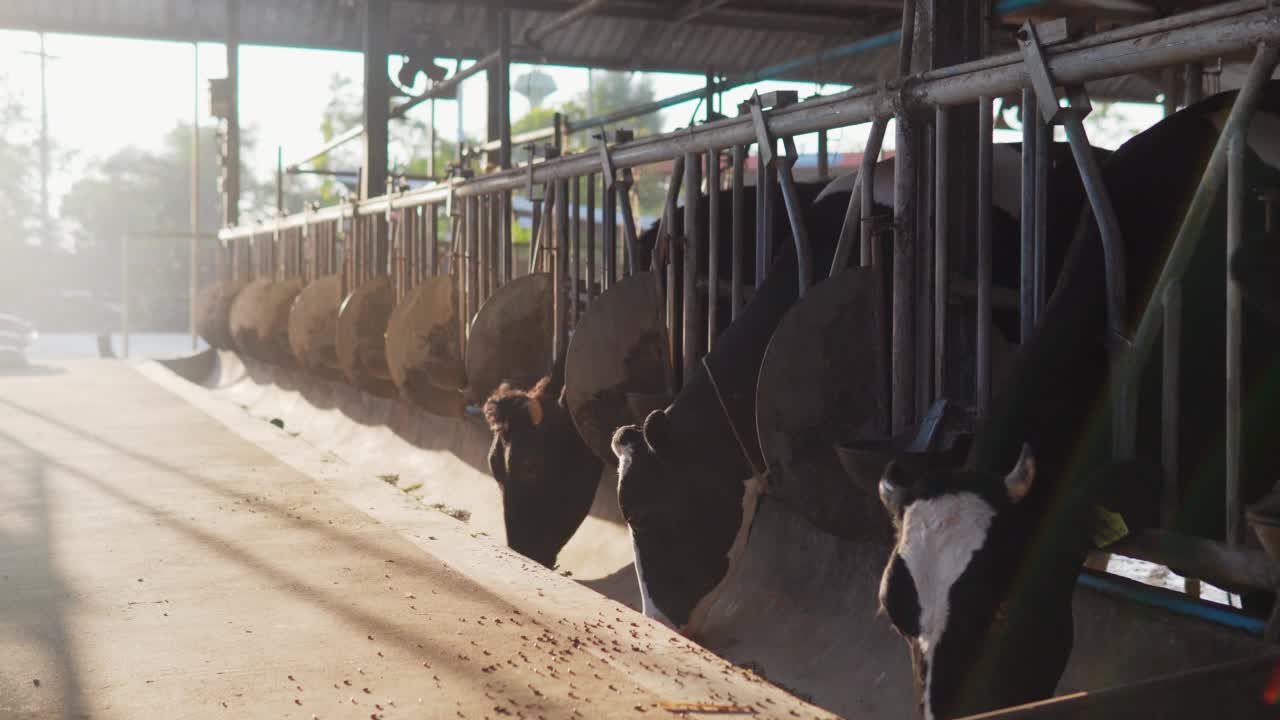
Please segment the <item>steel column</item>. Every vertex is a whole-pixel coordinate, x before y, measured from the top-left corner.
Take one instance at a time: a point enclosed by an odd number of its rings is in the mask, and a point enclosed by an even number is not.
[[[553,282],[554,295],[553,304],[553,351],[552,364],[558,363],[564,356],[568,341],[568,326],[569,318],[567,309],[568,291],[568,273],[569,179],[561,179],[557,181],[555,196],[555,232],[548,235],[552,238]]]
[[[360,198],[367,199],[385,192],[388,167],[388,131],[390,91],[387,62],[390,36],[390,0],[364,0],[363,65],[364,90],[363,113],[364,120],[363,155]]]
[[[949,184],[951,151],[949,142],[950,132],[949,124],[950,110],[939,106],[935,111],[934,133],[935,137],[934,246],[934,339],[934,375],[935,397],[945,396],[947,317],[949,290],[950,197]]]
[[[1021,228],[1020,249],[1020,278],[1019,309],[1021,342],[1027,343],[1035,326],[1036,286],[1036,182],[1037,174],[1036,161],[1039,156],[1037,145],[1038,134],[1037,129],[1039,114],[1036,110],[1034,90],[1027,88],[1022,91],[1021,104],[1022,120],[1021,178],[1020,189],[1020,224]]]
[[[715,339],[718,319],[719,291],[719,278],[720,246],[722,238],[722,230],[720,218],[721,206],[721,195],[720,191],[721,179],[719,149],[709,148],[706,154],[708,199],[707,268],[707,323],[706,346],[709,351]]]
[[[596,209],[596,180],[594,175],[586,175],[586,182],[587,224],[586,229],[586,296],[589,302],[595,295],[596,271],[596,239],[595,235],[596,223],[595,213]]]
[[[744,216],[745,192],[745,166],[748,148],[744,145],[734,145],[732,151],[731,188],[732,235],[730,285],[730,297],[731,321],[736,319],[743,305],[743,258],[745,247],[745,220]]]
[[[979,98],[978,107],[978,143],[977,192],[978,196],[977,265],[976,370],[975,387],[976,405],[980,416],[984,416],[991,400],[991,312],[992,172],[992,98]]]
[[[896,434],[915,421],[916,343],[915,283],[916,269],[916,149],[913,145],[913,128],[910,116],[905,112],[897,115],[895,125],[894,224],[891,353],[891,429]]]
[[[687,384],[694,376],[701,356],[699,334],[700,299],[697,290],[699,246],[703,240],[698,213],[701,189],[702,159],[699,154],[690,153],[685,156],[684,169],[684,189],[685,195],[683,243],[683,287],[682,353],[683,363],[682,384]]]
[[[568,279],[569,286],[568,301],[570,322],[575,322],[579,314],[580,285],[579,281],[580,269],[580,196],[581,178],[574,178],[569,181],[569,203],[570,209]]]
[[[224,201],[223,224],[228,227],[239,225],[240,175],[240,158],[239,87],[240,0],[227,0],[226,6],[228,34],[226,43],[227,87],[227,125],[225,141],[226,150],[222,192]]]
[[[1243,417],[1242,404],[1242,299],[1240,287],[1230,269],[1232,258],[1241,245],[1244,229],[1244,196],[1247,189],[1244,171],[1247,136],[1247,126],[1242,126],[1228,139],[1227,164],[1226,292],[1225,403],[1225,425],[1226,541],[1232,548],[1242,542],[1243,505],[1240,487],[1240,456],[1242,448]]]

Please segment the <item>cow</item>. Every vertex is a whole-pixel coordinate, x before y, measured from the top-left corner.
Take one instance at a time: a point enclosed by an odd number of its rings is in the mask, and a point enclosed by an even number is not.
[[[486,400],[482,411],[493,436],[488,459],[491,472],[502,490],[504,521],[508,545],[517,552],[549,568],[554,568],[558,554],[589,513],[600,481],[603,464],[576,432],[565,403],[563,389],[563,372],[560,368],[523,391],[503,382]]]
[[[746,445],[760,442],[754,436],[740,437],[726,420],[715,385],[702,365],[667,409],[649,414],[643,425],[618,428],[612,445],[619,462],[619,501],[633,537],[636,565],[645,614],[691,634],[698,634],[717,594],[744,553],[751,522],[765,486],[748,460]],[[720,357],[756,372],[741,373],[749,386],[717,389],[755,398],[755,379],[773,331],[798,297],[795,255],[784,215],[776,229],[778,254],[768,277],[733,324],[717,338],[707,360],[712,365]],[[813,247],[815,282],[828,272],[852,185],[847,179],[838,179],[806,206],[805,219]],[[997,280],[1007,286],[1016,286],[1018,222],[1000,209],[993,213]],[[1050,182],[1066,197],[1079,203],[1083,195],[1066,152],[1055,147],[1054,159],[1061,161]],[[829,516],[837,513],[804,514],[820,502],[798,510],[816,527],[839,536],[852,537],[862,531]],[[1051,225],[1049,266],[1052,273],[1068,241],[1057,225]],[[891,162],[878,165],[876,185],[890,192]],[[1006,312],[994,324],[1017,336],[1017,314]],[[877,215],[883,217],[889,209],[877,202]],[[1016,146],[1001,146],[1002,154],[1021,149]],[[892,256],[882,248],[881,257]]]
[[[1102,247],[1095,225],[1086,215],[1039,327],[1020,350],[978,431],[966,468],[908,468],[891,462],[879,484],[880,499],[897,527],[896,541],[879,586],[882,607],[912,653],[923,717],[957,717],[1052,696],[1071,651],[1073,626],[1071,601],[1077,576],[1090,547],[1098,507],[1120,516],[1132,532],[1155,524],[1163,472],[1160,462],[1160,353],[1146,364],[1135,389],[1140,398],[1136,456],[1117,463],[1110,458],[1110,346],[1124,340],[1108,337]],[[1103,172],[1120,221],[1126,260],[1129,316],[1122,320],[1129,333],[1148,306],[1150,291],[1218,134],[1218,127],[1236,93],[1223,93],[1169,117],[1126,143],[1107,160]],[[1220,478],[1209,475],[1222,458],[1222,366],[1225,260],[1220,243],[1208,241],[1226,225],[1221,196],[1181,286],[1186,297],[1183,332],[1196,351],[1182,353],[1179,460],[1185,484],[1175,530],[1221,539],[1223,508]],[[1280,404],[1280,392],[1261,380],[1280,357],[1276,333],[1246,332],[1244,379],[1252,394],[1242,462],[1246,503],[1269,490],[1278,450],[1266,434]],[[1252,152],[1247,162],[1248,182],[1266,185],[1280,179],[1266,152]],[[1280,83],[1272,82],[1263,93],[1262,111],[1280,110]],[[1245,327],[1260,328],[1262,321],[1247,309]],[[1245,223],[1255,228],[1261,216],[1251,208]]]

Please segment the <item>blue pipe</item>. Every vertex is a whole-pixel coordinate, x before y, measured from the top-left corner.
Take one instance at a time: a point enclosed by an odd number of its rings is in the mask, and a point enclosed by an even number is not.
[[[1170,591],[1145,585],[1135,581],[1114,579],[1098,574],[1083,572],[1078,578],[1078,585],[1172,613],[1191,617],[1220,625],[1258,637],[1263,635],[1266,625],[1265,620],[1247,616],[1230,608],[1203,603]]]

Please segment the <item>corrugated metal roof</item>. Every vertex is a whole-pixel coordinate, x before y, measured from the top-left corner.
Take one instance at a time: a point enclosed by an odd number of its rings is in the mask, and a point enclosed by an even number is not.
[[[702,73],[712,71],[731,76],[808,55],[894,29],[900,21],[901,4],[892,0],[730,0],[681,25],[672,21],[690,8],[705,4],[706,0],[613,0],[597,14],[587,16],[547,36],[539,48],[520,43],[525,31],[554,19],[578,0],[391,0],[391,46],[395,52],[423,49],[439,57],[479,57],[493,50],[492,9],[511,7],[515,60],[608,68]],[[0,27],[184,41],[224,41],[228,35],[226,0],[3,0],[0,4]],[[363,0],[239,0],[241,43],[356,50],[362,46]],[[895,49],[890,45],[792,73],[788,79],[863,85],[877,82],[894,71]],[[1133,8],[1142,6],[1132,0],[1046,0],[1033,9],[1040,16],[1079,14],[1082,6],[1104,6],[1115,17],[1134,19]],[[1103,96],[1154,97],[1156,84],[1138,79],[1105,82]],[[1213,4],[1185,1],[1181,6]],[[1008,42],[1001,32],[996,40]]]

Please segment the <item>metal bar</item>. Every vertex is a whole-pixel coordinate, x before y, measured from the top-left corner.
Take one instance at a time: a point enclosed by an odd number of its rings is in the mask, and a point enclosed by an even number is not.
[[[1075,85],[1100,78],[1145,71],[1173,63],[1237,52],[1262,40],[1280,40],[1280,18],[1258,11],[1203,23],[1184,23],[1174,29],[1147,33],[1143,29],[1166,27],[1159,21],[1130,27],[1047,49],[1047,66],[1059,84]],[[1020,53],[1013,53],[912,76],[905,99],[911,105],[964,105],[979,96],[1001,96],[1022,90],[1027,77]],[[876,89],[856,89],[807,101],[770,112],[770,128],[779,136],[816,132],[820,128],[847,126],[894,113],[896,97]],[[613,147],[614,167],[623,168],[659,162],[712,145],[721,146],[755,142],[750,117],[742,116],[697,126],[668,135],[652,137]],[[585,173],[597,164],[594,153],[572,155],[540,164],[535,170],[535,179]],[[460,189],[467,194],[490,191],[495,187],[519,187],[526,179],[525,172],[513,171],[475,179]],[[1131,43],[1133,37],[1149,37],[1144,43]],[[691,99],[700,97],[703,89],[698,89]]]
[[[1226,274],[1225,423],[1226,543],[1235,548],[1243,539],[1242,531],[1243,509],[1240,485],[1240,460],[1243,426],[1242,397],[1242,305],[1241,290],[1230,269],[1231,260],[1241,245],[1244,228],[1244,195],[1247,189],[1244,173],[1247,128],[1241,128],[1229,140],[1227,157],[1228,171],[1227,183]]]
[[[991,279],[992,166],[992,99],[984,97],[979,99],[978,107],[977,208],[977,269],[976,366],[975,390],[976,404],[980,416],[985,414],[991,399]]]
[[[1037,142],[1037,119],[1040,115],[1036,111],[1035,94],[1031,88],[1023,88],[1021,100],[1022,115],[1022,134],[1020,202],[1021,239],[1020,250],[1020,294],[1019,309],[1021,342],[1027,342],[1035,326],[1036,266],[1036,180],[1037,176],[1036,161],[1038,157]]]
[[[865,177],[859,188],[860,218],[859,237],[860,263],[861,267],[869,267],[875,264],[879,254],[873,224],[875,215],[874,180],[875,167],[878,162],[880,145],[870,148],[871,136],[865,149],[859,171],[862,175],[862,166],[867,168]],[[879,137],[882,139],[888,123],[885,118]],[[876,133],[876,126],[873,121],[872,133]]]
[[[707,164],[708,215],[707,250],[707,279],[708,285],[706,346],[709,352],[715,339],[718,320],[719,297],[715,290],[719,285],[720,244],[722,239],[721,206],[721,181],[720,154],[717,148],[709,148],[706,154]]]
[[[1049,293],[1049,280],[1046,273],[1047,261],[1048,203],[1048,180],[1052,162],[1051,152],[1053,145],[1053,135],[1049,125],[1045,123],[1038,113],[1033,113],[1036,132],[1035,185],[1035,269],[1034,323],[1039,325]]]
[[[568,309],[570,322],[576,321],[579,314],[580,234],[581,225],[580,218],[580,193],[581,183],[579,178],[574,178],[569,181],[569,204],[570,208],[569,243],[568,281],[570,290],[568,299],[569,305]]]
[[[939,106],[935,112],[934,129],[935,133],[934,250],[934,339],[934,378],[935,396],[940,397],[945,394],[947,330],[950,213],[948,179],[950,174],[949,119],[951,110]]]
[[[478,309],[480,297],[479,290],[479,266],[478,261],[479,241],[479,208],[480,196],[465,199],[465,219],[464,223],[466,240],[463,259],[465,270],[466,294],[466,302],[463,314],[464,318],[468,323]]]
[[[755,287],[759,288],[767,277],[774,248],[774,234],[776,203],[774,188],[776,181],[775,170],[764,161],[764,152],[757,145],[757,217],[756,240],[756,264]]]
[[[910,72],[913,46],[916,11],[916,0],[904,0],[903,5],[902,23],[899,41],[898,68],[898,77],[907,76]]]
[[[525,45],[538,46],[541,40],[556,31],[575,23],[581,19],[593,14],[608,4],[609,0],[585,0],[549,21],[540,25],[528,28],[523,34],[522,38]]]
[[[829,274],[834,275],[837,271],[846,267],[856,238],[861,246],[862,228],[868,216],[864,215],[862,188],[873,189],[875,159],[879,153],[887,126],[887,119],[877,119],[872,122],[867,142],[864,148],[863,160],[858,169],[854,186],[851,190],[847,207]],[[869,248],[860,249],[860,259],[868,256]],[[870,261],[864,260],[859,264],[868,265]]]
[[[818,132],[817,164],[818,180],[825,181],[830,177],[829,166],[829,162],[828,131],[824,129]]]
[[[556,127],[547,127],[528,131],[511,136],[511,146],[521,146],[541,142],[539,141],[554,139],[556,135]],[[496,139],[477,144],[468,146],[470,150],[478,152],[490,152],[501,149],[501,139]]]
[[[787,154],[778,159],[778,180],[792,233],[796,251],[798,272],[798,296],[803,297],[812,283],[813,269],[812,251],[803,218],[803,210],[800,206],[800,202],[793,175],[793,165],[798,156],[795,150],[793,138],[782,138]]]
[[[1167,287],[1161,299],[1163,310],[1163,351],[1162,374],[1161,433],[1161,452],[1164,482],[1162,488],[1161,515],[1162,527],[1169,529],[1173,525],[1180,495],[1179,431],[1180,413],[1180,401],[1182,313],[1182,293],[1180,281],[1176,281]]]
[[[915,404],[914,397],[916,374],[915,351],[915,302],[916,250],[915,245],[916,155],[910,118],[906,113],[897,115],[895,125],[894,226],[891,353],[891,429],[896,434],[915,421]]]
[[[653,254],[652,267],[656,270],[664,263],[671,244],[680,190],[683,181],[685,156],[681,155],[673,161],[665,196],[663,213],[660,219],[658,230],[658,246]]]
[[[730,280],[730,297],[731,321],[736,319],[743,305],[743,261],[745,238],[745,220],[744,216],[745,192],[745,165],[748,148],[744,145],[734,145],[732,151],[731,190],[732,236]]]
[[[434,203],[428,206],[429,228],[428,227],[429,246],[429,260],[430,272],[433,276],[441,274],[440,255],[440,242],[438,224],[439,219],[438,214],[439,206]]]
[[[602,220],[602,292],[610,289],[617,278],[616,250],[617,246],[617,184],[607,184],[604,190],[604,216]]]
[[[539,253],[541,248],[542,228],[543,222],[542,211],[544,199],[535,199],[531,198],[531,237],[532,239],[530,251],[528,272],[532,273],[538,271],[537,262]]]
[[[390,82],[387,70],[387,59],[390,37],[390,0],[368,0],[364,3],[363,62],[363,122],[365,127],[360,195],[361,199],[367,199],[385,193],[388,164]]]
[[[193,98],[192,133],[190,164],[191,165],[189,207],[191,235],[189,249],[189,330],[193,352],[198,346],[196,299],[199,291],[200,240],[200,115],[199,42],[194,42],[193,47]],[[42,50],[42,74],[44,60]],[[42,44],[44,37],[42,33],[41,38]],[[42,113],[45,106],[42,102]],[[43,217],[47,219],[47,213]]]
[[[505,8],[498,10],[497,29],[499,52],[500,57],[496,64],[496,72],[490,73],[491,82],[496,82],[499,89],[492,96],[497,101],[498,139],[499,144],[497,162],[501,168],[509,168],[512,164],[512,149],[513,141],[511,135],[510,98],[511,30],[511,10]]]
[[[638,249],[638,234],[635,221],[630,190],[633,184],[630,175],[630,169],[622,172],[626,179],[615,184],[619,191],[619,195],[625,254],[625,274],[629,275],[637,271]]]
[[[477,294],[480,305],[487,299],[491,291],[489,283],[489,271],[494,259],[489,255],[491,222],[490,203],[493,195],[483,195],[476,198],[477,226],[476,257],[477,276],[478,286]],[[478,310],[479,304],[473,309]]]
[[[511,191],[506,191],[502,193],[502,201],[500,213],[501,244],[503,256],[502,261],[502,280],[503,284],[510,282],[513,278],[514,260],[514,242],[512,220],[513,197]]]
[[[698,212],[701,192],[702,158],[697,154],[691,153],[686,155],[684,166],[684,192],[685,196],[683,244],[683,289],[682,293],[683,311],[682,334],[683,382],[688,383],[694,376],[701,356],[699,336],[700,301],[697,291],[699,246],[703,239]]]
[[[596,182],[595,175],[586,175],[586,182],[587,224],[586,229],[586,290],[588,302],[595,296],[596,268],[596,219],[595,215],[596,205]]]
[[[562,179],[557,182],[555,196],[555,229],[552,249],[554,298],[553,303],[553,365],[563,359],[568,341],[568,324],[569,318],[567,304],[569,293],[568,280],[569,210],[569,179]]]

